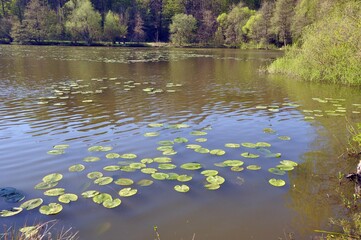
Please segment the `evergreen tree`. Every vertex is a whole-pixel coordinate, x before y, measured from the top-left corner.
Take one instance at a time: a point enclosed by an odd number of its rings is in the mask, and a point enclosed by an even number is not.
[[[135,21],[135,26],[133,32],[132,40],[138,42],[144,41],[145,39],[145,33],[143,29],[144,27],[144,22],[139,12],[136,14]]]
[[[284,46],[288,44],[292,43],[291,26],[294,13],[295,4],[295,0],[277,0],[275,4],[275,6],[273,16],[271,20],[272,24],[272,28],[277,37],[279,42],[283,44]]]

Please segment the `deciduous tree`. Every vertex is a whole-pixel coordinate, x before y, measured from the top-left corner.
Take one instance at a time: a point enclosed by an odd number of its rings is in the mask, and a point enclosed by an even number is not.
[[[171,39],[173,43],[181,45],[188,43],[189,43],[193,40],[195,31],[197,28],[196,23],[197,25],[197,22],[195,18],[191,15],[183,14],[176,14],[172,19],[172,23],[170,26]]]

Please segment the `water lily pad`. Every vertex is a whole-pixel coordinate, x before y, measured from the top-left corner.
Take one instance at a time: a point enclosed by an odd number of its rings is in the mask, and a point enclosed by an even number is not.
[[[194,149],[194,150],[198,148],[199,148],[203,147],[201,145],[193,144],[189,144],[185,147],[189,149]]]
[[[36,184],[34,188],[37,189],[42,190],[49,189],[54,187],[59,183],[57,182],[41,182],[37,184],[37,186]]]
[[[54,155],[60,155],[65,153],[65,151],[61,149],[55,149],[48,151],[47,154]]]
[[[226,152],[224,150],[220,149],[214,149],[210,151],[210,154],[220,156],[224,155]]]
[[[222,163],[226,166],[234,167],[238,166],[242,166],[244,163],[243,161],[239,160],[226,160]]]
[[[174,139],[174,142],[177,143],[187,143],[188,141],[188,139],[183,137],[178,137]]]
[[[214,166],[221,167],[228,167],[222,162],[218,163],[214,163]]]
[[[193,131],[189,134],[196,136],[202,136],[207,135],[207,132],[199,131]]]
[[[96,184],[101,185],[105,185],[109,184],[113,182],[113,178],[111,177],[101,177],[94,180],[95,185]]]
[[[133,159],[137,158],[137,155],[136,154],[128,153],[126,154],[122,154],[120,157],[124,159]]]
[[[172,149],[170,150],[163,151],[163,155],[174,155],[178,153]]]
[[[128,197],[132,196],[136,194],[138,190],[137,189],[127,188],[123,188],[125,189],[121,189],[119,192],[119,195],[122,197]]]
[[[123,166],[119,169],[122,171],[127,172],[134,172],[137,170],[133,168],[132,168],[129,166]]]
[[[283,160],[279,162],[281,163],[281,164],[289,166],[293,166],[294,167],[299,165],[295,162],[291,160]]]
[[[94,179],[99,178],[103,176],[103,173],[96,171],[95,172],[91,172],[87,174],[87,177],[90,179]]]
[[[150,158],[145,158],[141,160],[141,163],[146,164],[150,164],[154,162],[154,160]]]
[[[59,173],[54,173],[47,175],[42,179],[44,183],[45,182],[49,183],[52,182],[56,182],[60,181],[63,177],[63,175]]]
[[[135,182],[131,179],[127,178],[120,178],[114,182],[115,184],[123,186],[129,186],[133,184]]]
[[[210,184],[206,184],[204,185],[206,189],[211,190],[216,190],[220,188],[220,185],[216,183],[208,183]]]
[[[232,168],[231,166],[231,171],[238,172],[240,172],[244,170],[244,168],[239,166],[233,166]]]
[[[85,198],[93,198],[95,196],[100,194],[100,192],[95,190],[90,190],[83,192],[81,195]]]
[[[107,193],[102,193],[95,195],[92,199],[95,203],[100,204],[101,204],[107,200],[111,200],[113,199],[111,195]]]
[[[53,215],[57,214],[61,212],[63,208],[62,205],[61,205],[57,203],[51,203],[48,205],[44,205],[40,207],[39,211],[41,214],[48,215]]]
[[[103,206],[106,208],[107,208],[111,209],[116,207],[120,205],[121,204],[121,200],[117,198],[113,199],[108,199],[103,202]]]
[[[279,136],[278,138],[281,140],[284,140],[287,141],[292,139],[288,136]]]
[[[167,157],[157,157],[153,159],[155,161],[153,162],[160,163],[169,163],[173,160],[171,158]]]
[[[201,148],[196,148],[194,151],[198,153],[206,154],[210,152],[210,150],[206,148],[200,147]]]
[[[108,165],[110,166],[106,166],[102,169],[105,171],[116,171],[120,170],[120,166],[116,165]]]
[[[160,133],[158,132],[148,132],[143,134],[145,135],[143,136],[148,137],[155,137],[160,135]]]
[[[172,173],[167,173],[168,175],[169,176],[165,179],[170,180],[177,180],[177,179],[179,175],[180,174],[174,173],[170,172]]]
[[[183,163],[180,167],[183,169],[190,170],[197,170],[202,168],[202,165],[198,163],[186,163],[184,165]]]
[[[58,197],[58,201],[62,203],[67,203],[65,204],[76,201],[78,200],[78,196],[75,194],[69,193],[65,193],[67,194],[64,194]]]
[[[199,143],[206,142],[207,142],[207,138],[198,138],[194,140],[197,142],[201,142]]]
[[[225,147],[230,148],[239,148],[240,146],[240,144],[234,143],[227,143],[226,142]]]
[[[108,153],[108,155],[107,153],[105,157],[108,159],[114,159],[119,158],[122,156],[120,154],[116,153]]]
[[[214,176],[218,174],[218,171],[216,170],[205,170],[201,172],[201,174],[208,177],[209,176]]]
[[[164,141],[159,141],[158,144],[162,146],[173,146],[174,144],[174,142],[172,141],[166,140],[162,140]]]
[[[168,128],[175,129],[189,128],[190,126],[187,124],[176,124],[174,125],[169,125]]]
[[[190,190],[189,186],[182,184],[184,185],[177,185],[173,188],[178,192],[180,192],[184,193],[189,191]]]
[[[285,181],[280,179],[275,179],[273,178],[269,180],[269,183],[274,186],[277,187],[281,187],[285,185]]]
[[[179,175],[177,178],[178,181],[182,182],[186,182],[192,180],[192,176],[186,175]]]
[[[144,163],[136,162],[134,163],[129,164],[129,168],[130,167],[134,169],[139,169],[147,167],[146,166]]]
[[[242,157],[249,158],[257,158],[261,155],[254,154],[247,152],[245,152],[241,154]]]
[[[84,170],[85,168],[85,166],[81,164],[76,164],[69,167],[69,169],[70,172],[80,172]]]
[[[207,182],[208,182],[212,184],[216,184],[220,185],[224,183],[225,181],[226,180],[222,177],[217,175],[215,176],[209,176],[206,178]]]
[[[156,179],[157,180],[164,180],[168,178],[169,176],[168,174],[159,172],[158,172],[151,174],[152,178]]]
[[[282,170],[281,170],[278,168],[269,168],[268,171],[274,174],[278,175],[282,175],[286,174],[286,172]]]
[[[168,170],[175,169],[177,166],[173,164],[169,164],[165,163],[166,164],[159,164],[158,168],[164,170]]]
[[[12,209],[8,210],[4,210],[0,211],[0,216],[3,217],[8,217],[13,216],[20,213],[20,211],[21,213],[23,209],[20,207],[13,207]]]
[[[144,186],[143,187],[152,185],[153,183],[153,181],[151,180],[145,179],[143,179],[139,181],[136,183],[140,186]]]
[[[260,166],[256,165],[251,165],[247,166],[247,169],[250,170],[259,170],[262,168]]]
[[[44,192],[44,195],[49,196],[59,196],[63,194],[64,194],[65,190],[64,188],[53,188],[55,189],[50,189]]]
[[[142,171],[141,172],[145,173],[146,174],[152,174],[157,172],[157,169],[153,168],[144,168],[140,170]]]
[[[163,127],[165,125],[162,123],[151,123],[147,125],[150,127],[153,128]]]
[[[276,131],[271,128],[265,128],[264,127],[263,132],[272,134],[276,132]]]
[[[60,144],[62,145],[57,145],[53,146],[54,149],[63,150],[69,148],[69,145],[65,144]]]
[[[256,145],[258,147],[271,147],[271,144],[266,142],[257,142]]]
[[[38,207],[43,203],[43,199],[39,198],[34,198],[36,199],[32,199],[25,202],[20,205],[20,208],[27,209],[25,210],[30,210],[34,209]]]
[[[161,146],[156,149],[159,151],[163,151],[161,152],[166,151],[172,151],[173,150],[174,152],[173,147],[174,146]]]
[[[269,153],[265,155],[265,157],[270,158],[279,158],[283,155],[280,153]]]
[[[111,151],[113,148],[109,146],[92,146],[88,148],[88,151],[93,152],[97,152],[101,151],[102,152]]]
[[[281,170],[284,171],[290,171],[294,170],[294,166],[279,164],[281,165],[277,165],[276,167]]]
[[[96,162],[100,160],[100,158],[99,157],[89,156],[87,157],[86,157],[82,160],[85,162]]]

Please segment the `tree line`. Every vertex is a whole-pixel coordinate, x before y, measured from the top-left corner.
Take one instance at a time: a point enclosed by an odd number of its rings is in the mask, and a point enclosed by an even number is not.
[[[225,45],[233,47],[252,46],[256,47],[281,46],[296,42],[300,39],[303,29],[316,20],[321,4],[327,2],[331,4],[334,0],[189,0],[52,0],[0,0],[0,38],[22,43],[38,43],[50,40],[84,41],[88,44],[101,40],[115,43],[120,41],[147,42],[172,42],[179,45],[190,44],[197,44],[217,46]]]

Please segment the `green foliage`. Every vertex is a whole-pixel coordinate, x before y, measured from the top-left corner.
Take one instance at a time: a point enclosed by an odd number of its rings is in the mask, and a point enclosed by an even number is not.
[[[115,43],[117,38],[121,38],[126,36],[127,34],[127,25],[121,23],[119,15],[116,14],[109,10],[105,18],[104,27],[104,37],[108,40],[113,41],[111,42]]]
[[[278,37],[279,42],[284,44],[285,45],[289,43],[291,43],[292,38],[291,37],[291,26],[294,14],[295,1],[293,0],[278,0],[275,4],[274,12],[271,20],[273,31]]]
[[[305,31],[302,38],[303,43],[301,48],[293,47],[286,53],[285,57],[278,59],[269,67],[269,71],[297,75],[304,79],[311,81],[325,81],[333,83],[352,85],[357,85],[361,84],[361,53],[360,49],[361,37],[361,6],[358,1],[350,0],[351,1],[342,2],[335,4],[329,13],[324,17],[308,27]]]
[[[90,1],[88,0],[70,0],[66,5],[71,12],[69,17],[65,24],[66,29],[70,34],[73,40],[77,41],[78,40],[83,40],[90,44],[95,40],[98,39],[101,31],[101,25],[100,27],[101,19],[101,15],[96,11],[94,9]]]
[[[8,18],[0,18],[0,39],[8,39],[11,43],[12,39],[11,34],[12,23],[10,19]]]
[[[182,14],[176,14],[172,19],[172,24],[170,25],[170,29],[172,42],[176,44],[181,45],[189,43],[193,40],[194,34],[195,31],[197,27],[196,25],[197,21],[196,20],[192,15]]]

